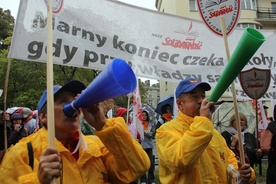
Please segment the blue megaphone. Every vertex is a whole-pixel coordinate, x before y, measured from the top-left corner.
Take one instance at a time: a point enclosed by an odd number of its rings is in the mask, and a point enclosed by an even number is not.
[[[93,105],[111,98],[113,98],[131,93],[136,89],[137,85],[136,77],[133,71],[129,65],[124,60],[118,59],[114,59],[88,86],[80,95],[77,99],[71,102],[64,105],[63,110],[66,116],[71,117],[75,117],[78,113],[79,107],[87,107]]]

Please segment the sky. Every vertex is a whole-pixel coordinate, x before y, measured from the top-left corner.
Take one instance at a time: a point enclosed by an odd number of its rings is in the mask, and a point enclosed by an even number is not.
[[[8,9],[10,10],[13,17],[16,18],[19,4],[20,0],[0,0],[0,7],[4,9],[4,10]],[[152,9],[156,10],[155,5],[155,0],[119,0],[119,1],[130,4],[137,6],[143,7],[145,8]]]
[[[8,8],[11,12],[11,14],[16,20],[18,8],[19,6],[20,0],[0,0],[0,7],[4,9],[2,10],[7,10]],[[155,10],[156,10],[155,5],[155,0],[118,0],[120,1],[129,4],[133,5],[150,9]],[[159,81],[155,80],[150,80],[150,83],[153,84],[157,83]],[[141,78],[142,81],[148,80],[149,79]]]

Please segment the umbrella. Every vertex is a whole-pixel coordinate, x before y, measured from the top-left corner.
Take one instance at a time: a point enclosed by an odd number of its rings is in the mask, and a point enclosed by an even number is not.
[[[162,115],[161,109],[162,107],[163,106],[167,104],[168,104],[172,107],[171,108],[173,112],[174,100],[174,96],[175,95],[171,94],[165,97],[159,101],[155,110],[155,112],[161,115]]]
[[[214,113],[213,112],[212,120],[214,124],[214,128],[217,129],[221,134],[225,129],[225,128],[229,126],[231,116],[233,115],[235,110],[234,108],[234,104],[231,102],[225,102],[218,106],[218,107]],[[244,101],[242,102],[237,102],[238,104],[238,111],[246,116],[248,125],[247,130],[248,132],[252,133],[255,131],[256,123],[255,109],[254,109],[252,104],[251,101]]]
[[[156,121],[159,117],[159,116],[155,111],[154,107],[152,105],[148,104],[142,103],[142,110],[144,110],[148,112],[150,119],[151,120],[152,120],[154,124]],[[133,104],[131,104],[129,110],[130,113],[131,111],[130,116],[132,119]]]
[[[21,113],[23,116],[23,118],[26,118],[29,114],[33,113],[31,109],[27,107],[10,107],[12,108],[8,108],[6,111],[6,113],[11,114],[13,114],[15,112]]]
[[[12,108],[8,108],[6,111],[6,113],[11,114],[12,114],[21,107],[10,107]]]

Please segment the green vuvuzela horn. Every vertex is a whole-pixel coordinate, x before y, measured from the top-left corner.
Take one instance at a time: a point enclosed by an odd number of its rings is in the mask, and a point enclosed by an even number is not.
[[[222,95],[238,75],[241,71],[265,40],[265,38],[263,34],[256,30],[252,28],[246,28],[236,48],[226,66],[218,82],[210,96],[208,101],[210,101],[217,102],[217,101]]]

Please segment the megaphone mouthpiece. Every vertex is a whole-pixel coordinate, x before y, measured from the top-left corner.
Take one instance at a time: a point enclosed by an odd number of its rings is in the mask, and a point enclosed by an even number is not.
[[[63,110],[66,115],[66,116],[71,117],[77,117],[78,113],[79,115],[79,111],[76,107],[75,109],[73,102],[75,101],[70,102],[72,103],[66,103],[63,108]]]

